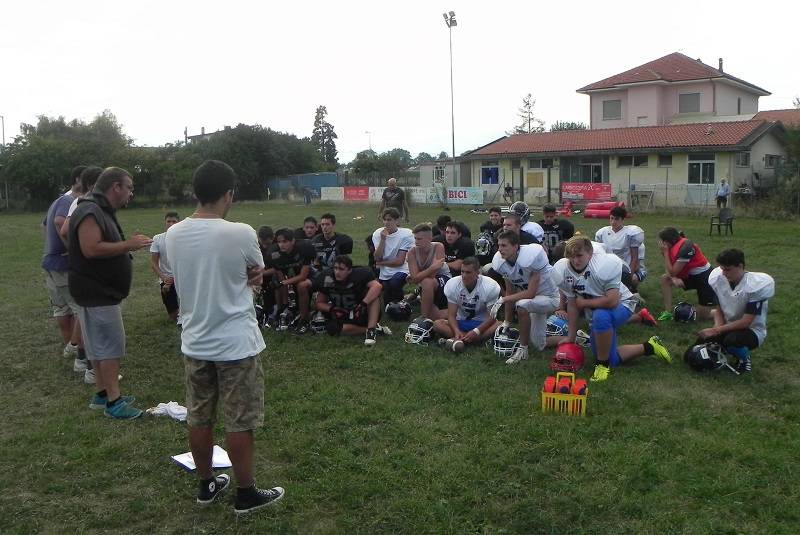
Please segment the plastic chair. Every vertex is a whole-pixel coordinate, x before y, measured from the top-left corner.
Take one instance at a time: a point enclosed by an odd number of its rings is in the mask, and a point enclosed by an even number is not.
[[[716,225],[718,231],[718,235],[721,235],[721,231],[724,226],[726,233],[724,234],[728,235],[728,231],[733,236],[733,226],[734,214],[732,208],[722,208],[717,216],[711,216],[709,231],[710,236],[714,228]]]

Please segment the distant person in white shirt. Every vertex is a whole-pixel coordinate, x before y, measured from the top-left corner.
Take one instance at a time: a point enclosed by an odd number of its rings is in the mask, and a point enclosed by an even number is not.
[[[382,213],[382,219],[385,226],[375,230],[372,236],[372,241],[375,248],[374,256],[375,260],[375,265],[379,270],[379,280],[383,286],[384,298],[385,303],[397,302],[403,299],[403,288],[409,275],[409,269],[406,257],[408,252],[414,244],[414,238],[411,229],[399,227],[400,213],[396,208],[386,208]]]
[[[195,213],[167,230],[166,244],[181,308],[182,325],[181,348],[184,358],[187,394],[186,404],[190,447],[200,480],[197,502],[204,505],[213,503],[228,486],[230,477],[226,474],[215,476],[212,470],[213,431],[218,402],[223,406],[226,441],[238,488],[234,508],[235,514],[246,514],[278,500],[285,494],[283,488],[260,489],[256,486],[253,473],[254,451],[254,430],[262,428],[264,420],[264,376],[259,355],[266,345],[257,323],[251,286],[261,285],[264,265],[255,230],[247,224],[225,221],[232,204],[236,175],[226,163],[210,159],[198,167],[193,176],[194,193],[199,202]]]
[[[724,178],[720,180],[720,184],[717,190],[716,195],[716,202],[718,209],[725,208],[727,205],[728,196],[730,195],[730,187]]]
[[[609,220],[611,224],[598,230],[595,235],[595,241],[603,244],[607,252],[614,254],[622,260],[628,269],[623,271],[622,282],[635,293],[640,283],[645,280],[647,273],[644,263],[645,254],[644,235],[644,230],[635,225],[623,225],[627,215],[627,210],[623,207],[618,206],[610,210]]]
[[[153,241],[150,247],[151,257],[150,261],[152,270],[160,280],[160,295],[169,317],[171,321],[176,322],[179,314],[179,303],[175,287],[171,269],[166,249],[166,231],[172,226],[180,221],[178,213],[174,211],[170,211],[165,214],[164,224],[165,226],[165,232],[153,236]]]

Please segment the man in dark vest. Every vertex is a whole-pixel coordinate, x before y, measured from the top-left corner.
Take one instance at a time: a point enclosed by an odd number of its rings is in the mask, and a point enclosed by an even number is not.
[[[126,240],[116,216],[117,209],[126,206],[133,195],[133,181],[130,173],[120,168],[108,167],[99,177],[92,193],[81,199],[70,219],[69,236],[69,290],[77,305],[87,357],[91,360],[96,373],[97,390],[89,406],[93,409],[103,409],[107,416],[118,419],[131,419],[141,416],[142,411],[133,406],[134,397],[121,395],[118,375],[121,359],[125,353],[125,336],[120,303],[128,295],[132,280],[131,252],[148,246],[153,242],[149,237],[138,234]]]

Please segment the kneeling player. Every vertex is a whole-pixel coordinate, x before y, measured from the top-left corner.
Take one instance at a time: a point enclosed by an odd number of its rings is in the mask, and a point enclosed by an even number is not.
[[[447,319],[439,319],[434,322],[434,330],[445,339],[453,339],[449,346],[455,353],[463,350],[465,344],[477,343],[492,336],[499,323],[488,314],[488,309],[498,300],[500,293],[500,286],[489,277],[480,274],[480,263],[476,257],[468,257],[462,260],[461,275],[451,279],[445,284],[444,292],[448,302]]]
[[[718,300],[718,307],[711,310],[715,326],[699,331],[697,343],[715,342],[719,344],[729,353],[738,358],[737,370],[740,374],[751,372],[750,350],[755,349],[763,344],[767,334],[766,323],[768,299],[774,295],[774,280],[769,274],[745,271],[745,257],[743,251],[736,249],[728,249],[719,254],[716,259],[719,266],[713,270],[709,276],[708,281]]]
[[[590,325],[590,344],[597,363],[591,381],[604,381],[610,376],[610,369],[638,356],[654,354],[671,364],[672,358],[657,336],[650,337],[648,341],[642,344],[616,346],[616,330],[627,322],[634,310],[635,300],[630,291],[621,281],[623,263],[616,255],[604,254],[593,254],[592,241],[582,236],[575,236],[566,242],[565,258],[560,259],[553,267],[553,279],[558,288],[567,297],[568,334],[565,342],[575,343],[579,316],[582,311]]]
[[[382,286],[375,278],[371,270],[365,267],[354,267],[350,256],[340,255],[335,258],[333,268],[324,270],[315,277],[312,290],[317,292],[316,309],[328,318],[327,331],[330,335],[356,335],[365,334],[364,345],[371,346],[375,344],[377,334],[391,334],[390,330],[378,324],[380,313],[380,298]]]

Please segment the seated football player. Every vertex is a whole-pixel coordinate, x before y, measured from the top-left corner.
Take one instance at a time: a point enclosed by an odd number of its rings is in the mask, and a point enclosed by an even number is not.
[[[310,312],[310,296],[311,280],[309,280],[310,268],[315,256],[314,249],[307,240],[295,240],[293,231],[288,228],[282,228],[275,232],[276,246],[271,249],[269,259],[264,262],[270,266],[265,270],[264,275],[272,278],[272,286],[275,290],[275,300],[283,310],[290,302],[288,288],[293,287],[296,293],[297,306],[299,310],[299,319],[295,326],[295,333],[304,335],[309,329],[308,323]]]
[[[320,226],[322,233],[315,236],[311,239],[311,243],[315,250],[316,254],[314,265],[317,269],[331,268],[336,257],[340,255],[347,255],[352,254],[353,246],[353,240],[349,235],[336,233],[336,216],[327,212],[320,217]]]
[[[542,243],[548,251],[551,265],[561,258],[553,254],[554,247],[560,242],[566,241],[573,236],[575,231],[574,226],[569,220],[561,218],[557,218],[557,209],[553,204],[548,204],[542,207],[543,213],[543,219],[538,221],[543,230],[543,234]]]
[[[496,234],[503,229],[503,221],[501,209],[500,207],[496,206],[489,208],[488,215],[489,219],[479,227],[481,232],[488,232],[492,234]]]
[[[766,273],[750,272],[745,269],[745,255],[740,249],[726,249],[715,258],[719,266],[712,271],[708,278],[710,286],[716,294],[718,305],[711,311],[715,326],[698,331],[698,343],[714,342],[722,346],[725,351],[739,359],[735,370],[740,374],[752,371],[750,351],[763,345],[767,332],[767,317],[768,301],[774,294],[774,279]]]
[[[500,297],[500,286],[493,279],[480,274],[481,265],[476,257],[466,257],[462,263],[461,275],[454,277],[446,283],[444,291],[447,301],[447,310],[446,319],[437,319],[434,323],[434,331],[449,342],[448,348],[456,353],[462,351],[466,345],[479,343],[493,335],[500,323],[489,314],[489,309]]]
[[[520,217],[515,214],[508,214],[503,219],[503,231],[510,231],[515,233],[519,236],[521,245],[538,244],[539,242],[534,236],[522,230]],[[497,236],[499,239],[499,234]]]
[[[657,336],[652,336],[642,344],[617,346],[616,330],[627,322],[637,304],[631,292],[621,281],[623,262],[613,254],[594,254],[591,240],[578,234],[566,242],[565,257],[557,261],[553,268],[553,281],[567,299],[568,332],[565,342],[574,343],[577,335],[579,316],[584,315],[590,326],[590,346],[597,362],[591,380],[596,382],[608,380],[612,368],[632,359],[644,355],[655,355],[670,364],[672,360],[670,353]]]
[[[628,268],[627,272],[623,273],[622,281],[632,292],[636,292],[639,284],[645,280],[647,273],[644,263],[645,254],[644,235],[644,230],[635,225],[624,225],[624,221],[627,216],[627,209],[618,206],[610,210],[609,218],[611,225],[600,228],[595,235],[595,241],[603,244],[607,252],[614,254],[624,262]]]
[[[316,219],[312,216],[309,216],[304,219],[303,226],[294,230],[294,235],[296,240],[300,240],[304,239],[309,240],[313,239],[315,235],[321,234],[321,230]]]
[[[446,302],[443,291],[445,285],[450,278],[450,270],[445,260],[445,248],[440,242],[432,242],[432,231],[430,226],[426,224],[420,224],[413,229],[414,245],[408,252],[407,261],[411,281],[418,285],[420,293],[421,316],[433,320],[445,316],[445,312],[439,309],[445,306]]]
[[[543,228],[537,223],[529,220],[530,216],[530,210],[528,204],[522,201],[516,201],[509,208],[511,213],[517,215],[520,221],[521,230],[533,236],[537,243],[542,243],[543,235]]]
[[[666,227],[659,232],[659,246],[664,262],[665,272],[661,277],[661,288],[664,310],[658,317],[658,321],[668,321],[673,319],[672,304],[672,288],[676,287],[685,290],[695,290],[698,296],[697,317],[701,319],[711,319],[711,310],[716,304],[716,295],[709,283],[709,277],[712,270],[711,266],[697,244],[686,238],[684,234],[673,227]]]
[[[514,364],[528,358],[528,346],[531,340],[538,351],[546,347],[546,318],[558,308],[559,296],[551,277],[552,266],[550,266],[545,249],[539,244],[520,245],[518,234],[512,231],[503,231],[498,238],[498,251],[495,255],[492,264],[493,269],[504,278],[506,289],[505,295],[499,299],[492,308],[491,315],[495,318],[501,306],[505,304],[505,322],[510,323],[516,309],[519,323],[520,345],[506,361],[507,364]]]
[[[406,258],[408,251],[414,244],[413,235],[411,229],[399,227],[400,213],[394,208],[386,208],[382,214],[382,219],[385,225],[373,231],[372,240],[375,250],[373,254],[375,261],[375,265],[379,270],[379,280],[383,286],[384,300],[387,303],[397,302],[403,299],[403,291],[409,272]]]
[[[460,274],[461,264],[464,258],[475,255],[475,248],[473,242],[468,238],[462,236],[461,230],[464,226],[462,222],[452,221],[447,224],[445,231],[445,239],[443,243],[445,252],[445,260],[447,263],[452,277]]]
[[[371,270],[366,267],[354,267],[351,258],[346,255],[337,255],[334,260],[332,268],[326,268],[315,277],[312,288],[317,293],[315,305],[317,311],[323,314],[327,319],[326,331],[331,335],[365,335],[364,345],[369,346],[376,344],[376,334],[390,335],[391,331],[378,323],[381,310],[380,295],[383,287],[375,278]]]

